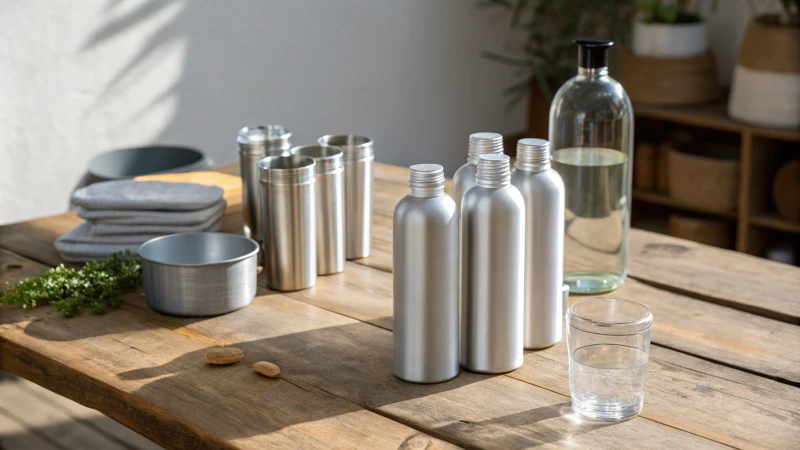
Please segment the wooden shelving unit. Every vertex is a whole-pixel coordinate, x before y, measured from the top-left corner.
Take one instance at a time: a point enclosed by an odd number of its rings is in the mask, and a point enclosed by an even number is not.
[[[684,203],[669,196],[663,193],[653,191],[633,189],[633,199],[649,203],[663,206],[680,210],[696,212],[725,218],[734,219],[738,217],[735,211],[718,211],[700,208],[694,205]]]
[[[782,231],[790,233],[800,234],[800,225],[783,219],[775,214],[765,214],[761,215],[755,215],[750,217],[750,224],[754,226],[770,229]]]
[[[711,104],[677,108],[634,105],[635,119],[637,123],[636,139],[653,140],[653,136],[641,132],[640,126],[670,129],[685,127],[694,132],[724,135],[729,142],[738,139],[740,167],[738,200],[735,211],[715,211],[681,203],[664,193],[642,190],[633,190],[634,207],[632,211],[634,224],[637,220],[637,210],[648,217],[639,217],[641,224],[653,224],[653,217],[663,216],[663,221],[670,212],[698,213],[704,216],[728,219],[735,223],[736,231],[735,250],[761,256],[772,241],[791,242],[800,250],[800,224],[791,222],[779,216],[772,202],[772,183],[776,172],[782,164],[792,159],[800,158],[800,130],[786,130],[765,128],[736,122],[727,117],[725,100]]]

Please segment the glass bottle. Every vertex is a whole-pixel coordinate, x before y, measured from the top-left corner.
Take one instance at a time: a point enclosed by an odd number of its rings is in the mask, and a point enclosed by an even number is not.
[[[623,283],[627,273],[629,217],[632,170],[633,126],[633,111],[631,103],[622,86],[608,75],[608,51],[613,42],[606,40],[580,37],[575,42],[578,46],[578,74],[560,88],[552,101],[549,124],[549,138],[551,142],[553,167],[560,173],[565,185],[565,191],[564,282],[569,285],[571,293],[594,294],[612,291]]]

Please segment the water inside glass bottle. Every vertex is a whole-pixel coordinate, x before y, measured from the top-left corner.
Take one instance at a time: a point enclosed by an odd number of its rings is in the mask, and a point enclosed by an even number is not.
[[[629,159],[625,153],[613,149],[596,147],[573,147],[558,150],[552,153],[552,165],[561,175],[565,184],[566,199],[565,226],[565,268],[564,281],[573,292],[596,292],[613,290],[622,284],[625,275],[627,226],[629,201],[625,193],[625,179],[628,169]]]

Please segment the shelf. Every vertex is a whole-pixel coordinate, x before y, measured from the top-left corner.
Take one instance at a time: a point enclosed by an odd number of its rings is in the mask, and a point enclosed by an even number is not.
[[[800,224],[794,223],[786,220],[776,215],[765,214],[765,215],[752,216],[749,220],[750,224],[756,226],[793,233],[800,234]]]
[[[653,204],[656,204],[689,211],[702,213],[730,219],[734,219],[737,217],[735,211],[718,211],[710,210],[697,206],[684,203],[659,192],[634,189],[633,192],[633,199]]]
[[[667,107],[638,104],[634,104],[634,113],[636,117],[664,120],[676,123],[737,133],[749,132],[755,136],[771,138],[779,140],[800,142],[800,129],[776,129],[750,125],[734,121],[727,114],[727,99],[709,104],[675,107]]]

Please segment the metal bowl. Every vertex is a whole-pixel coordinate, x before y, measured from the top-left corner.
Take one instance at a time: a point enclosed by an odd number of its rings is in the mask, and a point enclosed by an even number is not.
[[[90,162],[88,171],[94,181],[101,181],[130,178],[138,176],[163,173],[184,172],[209,169],[214,162],[197,149],[187,147],[163,145],[118,149],[97,155]]]
[[[256,290],[258,244],[253,240],[243,236],[223,233],[181,233],[151,239],[140,247],[139,254],[143,260],[144,286],[148,305],[156,311],[177,316],[205,316],[223,314],[242,308],[250,304],[255,296]]]

